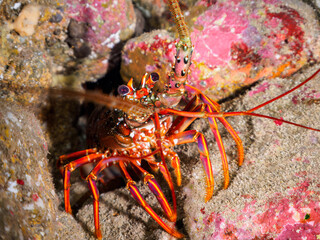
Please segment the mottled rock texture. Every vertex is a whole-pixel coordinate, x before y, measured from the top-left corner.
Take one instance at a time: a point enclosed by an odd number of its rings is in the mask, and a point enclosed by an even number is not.
[[[195,47],[192,62],[189,83],[198,88],[214,99],[221,99],[231,94],[239,88],[252,83],[264,77],[271,78],[290,75],[311,61],[317,61],[319,57],[319,28],[315,12],[310,6],[300,1],[283,1],[279,0],[269,1],[198,1],[192,8],[185,12],[186,21],[189,28],[192,42]],[[138,81],[145,72],[155,71],[159,72],[161,80],[165,83],[171,62],[173,65],[175,51],[172,47],[175,41],[167,32],[152,32],[138,38],[130,40],[124,48],[123,60],[121,68],[121,73],[125,81],[132,77]]]

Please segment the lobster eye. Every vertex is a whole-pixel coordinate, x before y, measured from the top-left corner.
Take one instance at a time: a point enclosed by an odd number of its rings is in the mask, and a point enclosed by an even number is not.
[[[154,72],[151,73],[151,78],[153,82],[157,82],[159,79],[160,78],[158,73]]]
[[[188,62],[188,57],[185,57],[184,59],[184,63],[187,64]]]
[[[183,69],[181,72],[181,76],[185,76],[186,73]]]
[[[180,86],[180,83],[176,83],[175,86],[177,88],[181,87]]]
[[[130,91],[129,87],[125,85],[122,85],[118,87],[118,93],[122,96],[126,96]]]
[[[177,57],[176,59],[178,64],[179,63],[180,63],[181,60],[180,57]]]

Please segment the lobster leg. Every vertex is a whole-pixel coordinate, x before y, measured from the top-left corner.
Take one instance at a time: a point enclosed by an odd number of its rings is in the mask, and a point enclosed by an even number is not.
[[[173,212],[164,194],[161,189],[160,185],[158,183],[155,179],[153,175],[149,173],[134,162],[130,163],[134,166],[134,170],[139,174],[137,175],[143,175],[143,180],[146,185],[148,185],[149,188],[155,196],[160,204],[164,212],[167,217],[171,222],[175,222],[177,217],[176,213],[173,213]]]
[[[93,149],[88,149],[72,153],[64,155],[61,155],[58,160],[57,163],[58,168],[59,168],[62,174],[63,171],[63,166],[65,161],[72,159],[78,158],[92,154],[97,152],[97,149],[95,148],[91,148]]]
[[[104,158],[97,163],[97,164],[87,177],[88,184],[93,196],[94,200],[94,207],[93,209],[94,213],[95,233],[98,239],[102,238],[99,221],[99,192],[96,183],[97,177],[100,172],[111,164],[114,164],[118,162],[120,167],[123,172],[125,177],[128,181],[127,186],[133,196],[149,214],[153,217],[155,221],[157,221],[160,226],[170,234],[178,238],[184,237],[183,235],[171,228],[161,220],[161,219],[151,208],[142,197],[135,185],[132,179],[126,170],[123,162],[134,162],[134,161],[147,158],[159,152],[159,148],[151,153],[140,158],[136,157],[132,157],[118,156],[108,158]]]
[[[165,223],[163,221],[153,210],[145,200],[142,196],[137,187],[135,183],[132,179],[129,174],[126,170],[123,162],[119,162],[119,165],[127,181],[127,187],[134,198],[159,225],[166,231],[173,236],[177,238],[182,238],[184,235],[175,230],[171,228]]]
[[[199,95],[192,99],[192,103],[188,104],[184,111],[194,112],[203,112],[204,110],[209,113],[215,112],[219,110],[216,105],[217,103],[201,93],[200,91],[195,91],[198,89],[193,88],[195,93]],[[224,188],[227,188],[229,184],[229,172],[227,159],[223,143],[218,128],[216,120],[214,117],[208,117],[209,123],[218,145],[221,156],[225,180],[224,184]],[[218,117],[219,121],[224,125],[233,138],[237,145],[239,162],[239,165],[241,165],[243,161],[244,157],[244,152],[242,142],[238,135],[228,122],[222,117]],[[197,118],[193,117],[188,118],[179,116],[179,120],[177,123],[176,120],[168,133],[177,132],[175,131],[182,132]],[[199,104],[199,98],[205,104]]]
[[[180,132],[184,131],[195,119],[196,121],[196,117],[191,118],[187,118],[183,116],[177,116],[173,122],[172,125],[168,131],[167,136]],[[196,110],[195,109],[199,108],[199,106],[200,102],[198,97],[196,96],[194,97],[193,97],[184,109],[184,111],[192,112]]]
[[[87,177],[86,179],[89,187],[93,196],[94,203],[93,206],[94,218],[95,230],[95,234],[98,239],[102,239],[102,236],[100,228],[99,219],[99,191],[96,184],[97,177],[100,172],[111,164],[115,164],[117,162],[125,161],[129,161],[133,159],[137,160],[137,158],[124,157],[118,156],[119,157],[104,158],[97,164]]]
[[[206,181],[207,185],[205,201],[206,202],[211,199],[212,195],[213,195],[214,185],[213,171],[210,159],[206,140],[202,133],[200,133],[195,130],[191,130],[183,132],[168,137],[168,139],[172,142],[172,146],[182,144],[194,142],[198,142],[198,148],[200,155],[200,159],[202,162],[206,175]]]
[[[165,154],[167,158],[169,158],[171,162],[171,166],[174,168],[176,179],[177,177],[177,185],[180,186],[181,184],[181,177],[180,160],[178,154],[173,151],[169,148],[167,148],[167,153]]]
[[[83,165],[91,162],[95,162],[100,160],[103,156],[103,154],[91,154],[89,155],[88,155],[76,160],[69,163],[64,166],[64,194],[65,210],[66,212],[71,214],[72,212],[70,202],[70,176],[72,171]]]
[[[102,236],[100,228],[99,219],[99,191],[97,187],[96,182],[92,177],[91,177],[87,179],[89,187],[93,196],[94,202],[93,208],[94,210],[94,218],[95,230],[95,234],[98,239],[102,239]]]
[[[160,154],[162,162],[163,169],[160,168],[163,175],[166,179],[171,191],[172,198],[174,211],[175,216],[177,211],[176,198],[174,188],[174,187],[170,173],[167,167],[163,151],[162,146],[161,132],[160,125],[159,116],[156,112],[154,115],[154,119],[153,119],[155,126],[155,137],[156,135],[158,149],[160,150]]]
[[[238,152],[238,165],[241,166],[243,162],[244,158],[244,150],[243,146],[242,141],[236,132],[225,118],[221,118],[219,117],[218,119],[224,126],[231,135],[236,143]]]
[[[227,121],[224,117],[218,117],[218,120],[224,125],[227,130],[231,135],[236,143],[238,152],[238,165],[241,166],[243,162],[244,156],[244,151],[242,142],[240,138],[236,132],[232,127]],[[216,112],[218,113],[220,109],[220,105],[218,108],[217,105],[219,103],[217,103],[208,97],[206,96],[198,90],[198,93],[201,100],[204,103],[211,109],[210,113]],[[226,185],[226,180],[225,182],[225,187],[226,189],[228,185]],[[226,154],[221,152],[222,156]],[[222,159],[224,159],[223,156]],[[195,89],[197,88],[192,88]]]
[[[168,173],[162,162],[160,162],[148,161],[149,165],[153,169],[155,169],[160,170],[160,171],[165,179],[169,186],[171,185],[170,180],[171,182],[171,177],[169,177]]]
[[[241,166],[243,162],[244,156],[244,151],[242,142],[240,138],[236,132],[224,117],[218,117],[218,120],[224,125],[227,130],[231,135],[236,143],[238,152],[238,165]],[[210,113],[219,113],[220,111],[220,105],[207,96],[205,95],[199,90],[191,86],[187,85],[186,88],[193,93],[198,95],[203,103],[210,107],[211,109]],[[225,181],[225,188],[227,187]]]
[[[221,137],[220,132],[219,132],[217,123],[215,118],[209,117],[208,118],[209,124],[212,131],[214,135],[220,152],[222,161],[222,165],[224,174],[224,187],[225,189],[228,187],[229,183],[229,171],[227,159],[224,146]],[[206,111],[211,113],[212,111],[211,106],[210,108],[207,104],[206,109]]]

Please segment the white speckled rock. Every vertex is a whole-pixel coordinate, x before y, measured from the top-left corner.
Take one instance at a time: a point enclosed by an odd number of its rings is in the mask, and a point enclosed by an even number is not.
[[[0,130],[1,134],[0,143],[0,187],[0,239],[9,239],[5,237],[10,235],[10,239],[52,239],[56,231],[55,221],[58,201],[54,189],[51,176],[49,170],[46,156],[48,152],[47,146],[39,122],[32,113],[15,104],[0,103]]]

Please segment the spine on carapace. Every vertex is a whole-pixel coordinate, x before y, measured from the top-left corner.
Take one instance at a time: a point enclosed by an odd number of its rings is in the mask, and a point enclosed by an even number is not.
[[[169,8],[176,25],[178,30],[180,41],[182,45],[187,45],[189,48],[192,45],[188,28],[186,24],[180,8],[178,0],[168,0],[169,4]]]

